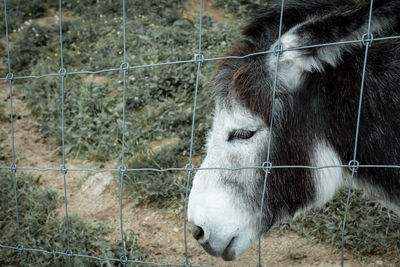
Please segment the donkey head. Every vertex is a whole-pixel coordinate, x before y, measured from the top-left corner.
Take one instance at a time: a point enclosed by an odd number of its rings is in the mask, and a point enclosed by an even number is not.
[[[214,78],[214,85],[216,105],[213,124],[207,143],[207,154],[201,166],[208,170],[199,170],[195,177],[189,199],[188,216],[194,238],[212,255],[228,260],[233,260],[243,253],[249,246],[276,223],[283,219],[292,218],[311,207],[322,205],[332,198],[335,190],[343,184],[343,170],[338,168],[315,171],[305,168],[273,168],[268,176],[260,226],[260,209],[266,169],[261,168],[267,159],[268,137],[271,131],[270,158],[274,166],[341,165],[341,157],[331,143],[327,141],[326,133],[335,129],[335,125],[329,125],[328,116],[332,95],[323,92],[329,88],[334,92],[335,86],[343,87],[347,84],[357,92],[361,75],[360,57],[363,47],[360,41],[346,46],[323,46],[299,50],[290,49],[309,45],[361,39],[368,29],[369,5],[358,5],[346,0],[327,1],[321,0],[293,3],[285,7],[280,47],[284,50],[278,57],[275,53],[246,57],[228,58],[222,61]],[[276,49],[280,11],[280,7],[269,7],[259,10],[244,31],[247,40],[228,55],[242,56],[257,52]],[[374,14],[370,30],[376,36],[381,33],[390,34],[390,25],[396,25],[399,3],[387,3],[377,1],[374,6]],[[278,67],[274,113],[271,117],[274,81],[277,59]],[[347,59],[344,71],[342,67],[345,54]],[[269,127],[272,118],[273,130]]]

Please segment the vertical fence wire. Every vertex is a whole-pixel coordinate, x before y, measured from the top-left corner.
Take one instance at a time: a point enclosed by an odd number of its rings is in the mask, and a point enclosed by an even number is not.
[[[65,229],[67,237],[67,252],[68,265],[71,266],[71,260],[72,254],[70,242],[69,219],[68,205],[67,188],[67,180],[66,182],[67,169],[65,163],[66,152],[65,151],[65,107],[65,86],[66,70],[64,66],[63,46],[63,42],[62,25],[63,27],[62,18],[62,0],[59,0],[59,30],[60,52],[60,60],[61,68],[59,72],[59,75],[61,79],[61,123],[62,145],[62,159],[61,172],[63,175],[63,187],[64,191],[65,211]]]
[[[188,259],[187,233],[187,216],[188,196],[189,192],[190,182],[191,175],[194,169],[192,162],[193,154],[194,133],[195,125],[196,113],[198,90],[199,86],[200,74],[201,66],[204,60],[204,56],[202,54],[202,28],[203,6],[203,0],[200,0],[199,25],[199,33],[198,52],[195,56],[195,62],[197,65],[196,79],[194,96],[193,111],[192,119],[191,136],[190,142],[189,161],[185,168],[187,173],[186,187],[185,192],[184,217],[184,237],[185,255],[185,259],[184,266],[190,266],[190,263]]]
[[[367,33],[364,34],[362,38],[362,43],[365,47],[365,52],[364,56],[362,73],[360,91],[359,102],[358,107],[356,127],[354,147],[353,158],[349,163],[349,167],[351,171],[351,176],[349,184],[348,189],[342,227],[341,238],[341,266],[344,267],[344,259],[345,229],[349,207],[352,189],[352,184],[358,168],[360,164],[359,163],[356,158],[357,157],[357,153],[359,134],[360,121],[361,117],[362,102],[364,89],[367,61],[369,48],[373,40],[373,36],[371,32],[371,27],[373,8],[373,0],[370,0],[370,8],[369,12]]]
[[[6,38],[7,58],[8,70],[7,79],[9,84],[10,104],[10,112],[11,134],[11,151],[12,163],[10,167],[13,177],[13,186],[15,201],[16,212],[16,216],[18,248],[20,260],[20,264],[23,265],[23,249],[21,237],[20,221],[19,214],[18,196],[17,183],[16,171],[17,171],[15,151],[15,145],[14,122],[14,118],[13,95],[13,75],[11,67],[10,47],[8,29],[7,5],[7,1],[4,0],[4,10]]]
[[[120,212],[120,223],[121,241],[122,251],[121,262],[125,267],[127,262],[126,249],[123,227],[123,202],[124,178],[126,169],[125,162],[125,143],[126,121],[126,79],[128,68],[127,58],[126,54],[126,1],[122,0],[123,8],[122,7],[123,19],[123,62],[121,65],[121,69],[123,72],[123,94],[122,125],[122,134],[121,157],[121,166],[119,167],[120,173],[120,194],[119,198]]]
[[[281,38],[283,22],[283,17],[285,0],[281,0],[281,4],[280,19],[279,23],[278,38],[276,45],[274,48],[275,52],[276,61],[274,73],[273,87],[271,108],[271,112],[269,130],[267,144],[267,155],[266,160],[263,165],[265,173],[264,179],[261,199],[258,226],[259,224],[259,230],[262,234],[262,223],[264,203],[266,191],[267,182],[272,166],[270,159],[271,147],[272,136],[273,130],[273,124],[275,109],[275,100],[277,85],[279,66],[279,62],[280,56],[282,52]],[[257,267],[262,267],[261,250],[261,240],[262,236],[260,235],[258,242],[258,263]]]

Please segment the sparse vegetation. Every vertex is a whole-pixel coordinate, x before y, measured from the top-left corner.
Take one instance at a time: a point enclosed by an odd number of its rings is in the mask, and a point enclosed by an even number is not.
[[[9,0],[7,2],[8,24],[8,28],[10,33],[17,31],[21,26],[26,21],[40,17],[45,13],[46,7],[46,1],[38,0],[25,1],[17,0]],[[1,1],[0,4],[1,11],[0,16],[0,34],[5,34],[5,29],[4,10],[3,6],[5,1]]]
[[[143,68],[130,71],[127,78],[126,117],[126,157],[128,161],[128,168],[149,167],[155,168],[184,167],[188,160],[194,92],[196,79],[196,63],[163,67]],[[85,155],[92,160],[102,161],[119,160],[121,151],[122,125],[122,73],[101,73],[102,83],[76,75],[67,77],[65,95],[66,152],[72,157]],[[153,2],[127,1],[127,57],[131,66],[171,61],[192,59],[197,50],[199,29],[198,24],[191,20],[183,19],[181,13],[183,0]],[[97,70],[120,66],[123,59],[121,5],[114,3],[83,0],[77,4],[73,1],[65,1],[65,7],[71,9],[78,18],[63,22],[64,63],[68,71]],[[58,25],[41,26],[33,22],[13,40],[12,56],[14,73],[23,74],[34,74],[55,73],[60,69],[59,32]],[[53,137],[60,145],[61,141],[60,124],[60,111],[61,87],[59,78],[45,78],[47,79],[26,80],[18,86],[31,100],[32,113],[36,118],[41,132]],[[152,202],[162,206],[182,201],[186,174],[169,175],[141,172],[128,175],[127,183],[140,201]],[[203,153],[204,137],[209,125],[212,108],[209,89],[204,85],[212,74],[215,63],[203,64],[199,92],[194,150],[197,155]],[[203,49],[208,56],[218,56],[239,37],[233,30],[233,23],[217,23],[205,16],[203,26]],[[164,140],[168,138],[179,138],[179,142],[164,147],[158,151],[153,151],[148,147],[151,142]]]
[[[18,201],[21,236],[21,242],[26,248],[43,249],[49,251],[56,251],[63,252],[67,251],[67,238],[65,230],[65,219],[57,219],[56,212],[57,204],[59,199],[56,193],[50,189],[39,187],[39,178],[18,172],[17,183]],[[69,225],[71,250],[76,253],[106,258],[120,258],[122,251],[120,242],[109,244],[103,240],[102,236],[111,231],[107,227],[96,225],[86,225],[77,215],[69,214]],[[10,171],[1,171],[0,172],[0,244],[14,246],[18,246],[15,200],[13,186],[13,177]],[[25,264],[35,266],[66,266],[67,258],[62,255],[53,255],[35,252],[23,251],[23,260]],[[137,244],[137,235],[131,235],[126,238],[127,256],[133,260],[143,260],[146,256],[139,251]],[[19,251],[7,249],[0,249],[0,266],[17,266],[19,262]],[[73,266],[116,266],[114,262],[107,261],[101,262],[79,257],[71,257]]]
[[[243,19],[248,18],[252,10],[253,10],[262,5],[273,3],[278,3],[281,1],[277,0],[269,0],[265,1],[259,0],[234,0],[230,1],[218,0],[213,0],[213,5],[217,7],[221,8],[227,13],[233,14],[237,17]]]
[[[352,193],[345,233],[345,247],[358,256],[365,257],[372,255],[384,255],[397,257],[400,253],[400,217],[393,212],[385,208],[381,204],[365,198],[360,191],[355,190]],[[280,225],[280,230],[284,230],[291,229],[310,240],[317,241],[323,241],[332,244],[340,250],[341,244],[341,237],[345,205],[347,196],[347,190],[341,190],[336,194],[335,198],[322,208],[313,210],[304,215],[299,216],[293,223]]]

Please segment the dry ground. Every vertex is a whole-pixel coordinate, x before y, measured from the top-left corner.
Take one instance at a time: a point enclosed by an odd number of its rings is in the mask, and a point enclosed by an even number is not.
[[[148,255],[148,259],[163,263],[180,263],[184,261],[183,219],[178,216],[146,206],[134,205],[126,194],[123,201],[124,231],[128,233],[140,233],[139,242],[140,249]],[[76,213],[88,223],[100,223],[110,227],[115,230],[105,238],[111,241],[118,240],[120,236],[119,205],[119,191],[118,184],[109,172],[95,176],[82,172],[67,172],[67,192],[69,212]],[[264,266],[340,266],[340,255],[334,247],[323,243],[313,243],[292,232],[280,237],[276,232],[272,232],[262,239],[262,258]],[[27,99],[23,94],[14,92],[15,136],[15,149],[17,157],[17,166],[28,166],[42,168],[59,168],[61,164],[61,155],[56,151],[57,145],[39,132],[27,106]],[[225,262],[207,255],[188,233],[188,245],[190,263],[197,264],[221,266],[256,266],[258,261],[257,252],[257,246],[253,245],[239,260],[232,262]],[[53,189],[63,196],[63,177],[59,172],[33,172],[42,176],[40,180],[42,185]],[[346,251],[345,262],[346,266],[395,266],[396,264],[387,259],[381,258],[371,258],[367,261],[361,261]],[[11,147],[11,124],[3,121],[0,126],[0,135],[7,136],[0,144],[0,156],[3,160],[10,161]],[[91,168],[110,167],[117,168],[110,163],[92,162],[81,160],[67,161],[67,168],[74,168],[87,167]],[[0,99],[6,106],[6,115],[9,116],[9,88],[7,82],[0,81]],[[205,14],[220,20],[226,17],[222,11],[212,8],[211,1],[204,1]],[[183,14],[187,18],[192,18],[198,15],[198,1],[189,1]],[[59,216],[65,216],[64,203],[62,197],[58,209]],[[54,16],[49,13],[47,18],[41,18],[41,22],[50,23]],[[107,82],[97,77],[91,77],[94,82]],[[4,50],[0,53],[4,57]],[[161,144],[153,144],[157,147]],[[98,185],[104,182],[103,186]]]

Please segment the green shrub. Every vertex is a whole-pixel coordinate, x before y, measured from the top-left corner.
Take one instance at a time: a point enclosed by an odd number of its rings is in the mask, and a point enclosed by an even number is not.
[[[126,100],[126,155],[128,168],[160,166],[157,168],[184,167],[188,160],[192,121],[193,101],[196,79],[197,64],[192,63],[130,70],[127,77]],[[122,88],[123,78],[120,72],[99,74],[106,82],[100,83],[87,79],[87,75],[72,75],[65,79],[65,144],[68,157],[84,156],[97,161],[119,161],[122,141]],[[160,1],[156,2],[127,1],[127,55],[130,66],[191,59],[198,50],[198,24],[181,17],[182,1]],[[63,22],[63,33],[64,63],[67,71],[95,70],[119,67],[123,59],[121,7],[113,1],[65,1],[65,7],[73,11],[77,18]],[[15,38],[12,51],[13,73],[39,75],[47,73],[55,73],[60,69],[59,32],[58,25],[42,27],[34,23],[25,29]],[[57,77],[49,77],[41,79],[16,80],[16,86],[28,96],[33,114],[42,133],[51,137],[61,145],[61,80]],[[136,174],[128,177],[128,182],[143,201],[154,202],[158,205],[169,205],[168,201],[172,202],[181,201],[184,189],[180,175],[166,178],[165,174],[145,173]],[[194,150],[197,155],[203,154],[206,131],[208,130],[213,105],[209,90],[205,85],[215,68],[215,63],[204,63],[201,70],[196,122]],[[203,23],[203,51],[207,57],[220,55],[239,35],[230,22],[217,23],[205,16]],[[180,143],[167,146],[162,152],[144,153],[152,142],[169,138],[178,138]],[[167,191],[163,192],[157,192],[159,188]],[[27,46],[27,39],[31,45]]]
[[[281,2],[278,0],[267,1],[257,0],[234,0],[227,2],[229,1],[219,0],[213,0],[212,2],[215,7],[217,7],[221,8],[227,13],[233,14],[237,17],[242,18],[240,19],[248,18],[252,11],[261,5],[263,5],[267,4],[271,2]]]
[[[366,256],[375,255],[398,256],[400,253],[400,217],[393,212],[385,208],[380,204],[374,201],[367,199],[362,196],[362,192],[355,190],[352,193],[346,225],[345,232],[345,248],[350,249],[354,254],[362,257]],[[336,194],[335,198],[322,208],[313,210],[303,215],[299,216],[293,223],[281,225],[281,229],[291,229],[303,236],[311,240],[322,241],[329,243],[340,249],[343,220],[346,200],[347,196],[347,190],[343,189]]]
[[[43,188],[38,185],[39,179],[26,174],[18,173],[17,182],[18,202],[21,238],[21,242],[25,248],[43,249],[49,251],[67,252],[67,238],[65,228],[65,219],[57,219],[56,212],[58,198],[57,194],[49,189]],[[94,226],[85,224],[77,215],[69,214],[69,226],[71,250],[75,253],[93,256],[119,259],[122,251],[120,241],[114,244],[109,244],[102,239],[103,235],[110,232],[109,228],[98,225]],[[18,246],[15,200],[12,174],[8,171],[0,171],[0,244],[12,246]],[[48,254],[37,252],[23,251],[23,260],[25,264],[39,266],[65,266],[67,260],[65,256]],[[126,240],[128,258],[134,260],[143,260],[146,256],[138,250],[137,236],[132,234]],[[15,266],[19,264],[19,253],[15,250],[0,248],[0,265],[10,265]],[[101,262],[81,257],[71,257],[74,266],[114,266],[115,263],[108,261]]]
[[[46,9],[46,1],[40,0],[32,0],[28,1],[16,0],[7,0],[7,9],[8,29],[10,34],[20,28],[23,23],[28,20],[40,17],[45,13]],[[4,8],[4,1],[0,1],[0,34],[4,35],[6,29],[5,25]]]

